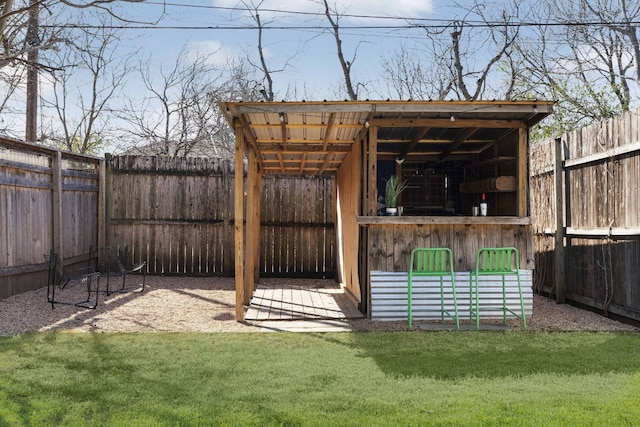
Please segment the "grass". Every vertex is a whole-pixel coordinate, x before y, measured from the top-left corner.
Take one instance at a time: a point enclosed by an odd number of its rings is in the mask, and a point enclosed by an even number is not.
[[[367,333],[291,334],[285,333],[225,334],[32,334],[0,338],[0,425],[318,425],[431,425],[608,426],[640,425],[640,334],[608,333],[538,333],[373,332]]]

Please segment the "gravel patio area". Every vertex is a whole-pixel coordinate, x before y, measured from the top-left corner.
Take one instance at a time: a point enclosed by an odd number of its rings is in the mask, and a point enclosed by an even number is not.
[[[94,310],[59,304],[53,310],[46,300],[46,287],[0,301],[0,335],[12,335],[35,331],[102,332],[256,332],[261,331],[261,322],[235,322],[235,286],[233,278],[218,278],[147,276],[145,293],[116,293],[109,296],[100,293],[98,307]],[[533,319],[528,319],[528,331],[640,331],[640,328],[618,322],[588,311],[565,304],[560,305],[547,298],[535,295]],[[363,319],[349,320],[353,330],[406,330],[406,322],[380,322]],[[56,293],[62,299],[76,301],[82,298],[82,290],[78,286]],[[306,280],[282,279],[292,283],[304,284]],[[130,276],[127,280],[135,284],[141,276]],[[518,320],[509,324],[515,329],[520,328]]]

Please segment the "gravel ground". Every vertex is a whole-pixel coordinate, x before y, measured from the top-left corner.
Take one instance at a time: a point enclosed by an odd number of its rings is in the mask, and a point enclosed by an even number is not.
[[[98,306],[95,310],[84,309],[69,305],[56,305],[54,310],[46,301],[46,287],[0,301],[0,335],[13,335],[34,331],[106,332],[258,332],[261,327],[260,322],[235,322],[235,287],[233,278],[204,278],[148,276],[144,293],[124,293],[107,296],[101,293]],[[588,311],[564,304],[560,305],[549,299],[535,295],[533,318],[527,320],[528,330],[537,331],[640,331],[640,328],[618,322]],[[349,321],[354,330],[406,330],[406,322],[382,322],[360,319]],[[60,298],[69,301],[79,301],[83,296],[81,287],[75,287],[56,293]],[[509,325],[515,329],[520,327],[520,321],[510,321]],[[133,276],[128,280],[139,280],[140,276]]]

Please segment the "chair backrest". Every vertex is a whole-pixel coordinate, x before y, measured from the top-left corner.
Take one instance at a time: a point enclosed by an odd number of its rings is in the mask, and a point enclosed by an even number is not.
[[[453,272],[453,259],[451,250],[448,248],[416,248],[411,251],[410,266],[410,270],[409,271],[411,275],[434,275],[449,274]]]
[[[476,259],[476,272],[489,274],[492,273],[503,273],[514,272],[519,269],[519,254],[517,249],[513,247],[503,247],[501,248],[482,248],[477,252]]]
[[[52,249],[49,253],[45,253],[44,255],[48,268],[48,284],[52,286],[59,286],[64,280],[64,276],[63,267],[59,257]]]
[[[121,274],[126,272],[126,260],[128,253],[128,244],[118,244],[116,245],[110,246],[107,250],[108,267],[111,272],[121,273]]]

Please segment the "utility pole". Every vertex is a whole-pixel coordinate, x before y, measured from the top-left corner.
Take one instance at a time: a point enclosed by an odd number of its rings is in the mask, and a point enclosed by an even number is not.
[[[26,113],[26,119],[25,140],[28,142],[37,142],[37,121],[38,99],[38,59],[39,49],[38,51],[39,41],[38,31],[39,25],[39,9],[38,0],[30,0],[29,21],[27,31],[27,42],[30,47],[27,56],[27,90]]]
[[[12,6],[13,0],[0,0],[0,43],[2,43],[4,36],[4,31],[6,26],[7,16],[11,10]]]

